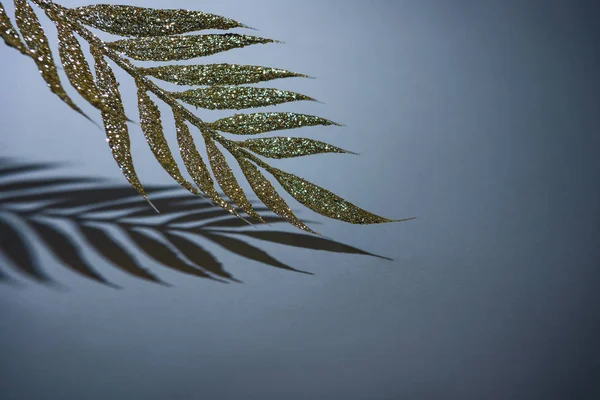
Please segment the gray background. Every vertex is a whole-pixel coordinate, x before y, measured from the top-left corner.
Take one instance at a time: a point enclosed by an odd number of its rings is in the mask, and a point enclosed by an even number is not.
[[[230,0],[205,2],[152,0],[130,4],[192,8],[225,15],[261,29],[258,34],[286,41],[285,45],[256,46],[211,57],[210,62],[250,63],[286,68],[319,78],[275,81],[276,87],[303,92],[326,103],[289,104],[274,109],[317,114],[348,125],[343,128],[308,128],[292,133],[317,138],[360,152],[361,156],[325,155],[274,163],[329,189],[367,209],[394,218],[417,216],[417,221],[379,226],[353,226],[323,218],[293,203],[300,216],[325,223],[318,230],[336,240],[391,257],[392,261],[261,244],[269,253],[295,267],[315,272],[315,277],[279,271],[207,245],[244,284],[223,285],[158,270],[154,271],[176,287],[165,288],[135,280],[106,268],[101,271],[125,288],[119,292],[74,276],[47,258],[47,271],[71,288],[67,293],[32,284],[24,288],[0,286],[0,399],[186,399],[469,399],[596,399],[600,394],[598,271],[599,225],[598,201],[600,104],[598,6],[594,1],[254,1]],[[68,109],[45,88],[31,61],[0,45],[0,155],[31,161],[68,160],[64,174],[107,177],[123,183],[100,130]],[[138,126],[132,129],[136,166],[144,183],[170,183],[147,149]],[[135,113],[134,85],[121,75],[127,108]],[[199,112],[205,120],[217,119],[219,113]],[[84,4],[65,0],[64,6]]]

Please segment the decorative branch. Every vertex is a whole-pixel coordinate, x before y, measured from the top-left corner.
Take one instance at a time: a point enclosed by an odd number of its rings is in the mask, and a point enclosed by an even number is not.
[[[267,113],[239,114],[212,122],[205,122],[179,102],[207,109],[245,109],[299,101],[315,101],[306,95],[270,88],[260,88],[243,85],[276,79],[308,76],[280,69],[258,66],[221,64],[183,66],[170,65],[147,68],[137,67],[125,57],[146,61],[185,60],[252,45],[277,42],[270,39],[233,33],[194,35],[180,35],[205,29],[249,28],[239,22],[223,17],[196,11],[157,9],[112,5],[94,5],[68,9],[50,0],[29,0],[44,11],[57,27],[60,57],[70,83],[82,97],[101,112],[105,130],[115,160],[132,187],[147,200],[147,194],[137,177],[131,156],[127,121],[116,78],[105,58],[109,59],[134,79],[138,89],[138,105],[142,130],[155,158],[172,178],[191,193],[206,196],[212,203],[241,218],[237,210],[217,193],[210,171],[225,194],[247,215],[262,221],[251,205],[217,144],[229,152],[236,160],[255,194],[270,209],[295,226],[308,232],[315,233],[298,219],[259,168],[271,174],[285,190],[300,203],[324,216],[356,224],[368,224],[394,222],[362,209],[323,188],[294,175],[273,167],[257,156],[279,159],[326,153],[352,153],[326,143],[306,138],[277,137],[236,141],[228,139],[219,132],[241,135],[254,135],[278,130],[320,125],[340,125],[320,117],[291,113]],[[0,34],[8,45],[33,58],[51,90],[73,109],[83,114],[62,88],[46,36],[35,13],[26,0],[15,0],[15,18],[23,41],[0,4]],[[184,164],[195,185],[183,177],[164,136],[160,110],[147,93],[152,94],[171,108],[176,125],[178,142]],[[188,123],[200,131],[207,150],[210,168],[201,157],[188,127]],[[181,85],[206,86],[181,92],[170,92],[158,86],[149,77]],[[104,42],[89,30],[85,25],[126,38],[111,42]],[[92,74],[76,35],[87,42],[94,60],[95,78]]]

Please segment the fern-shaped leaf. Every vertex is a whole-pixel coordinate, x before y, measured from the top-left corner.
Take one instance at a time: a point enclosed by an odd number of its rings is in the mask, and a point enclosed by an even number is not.
[[[146,254],[163,266],[181,273],[203,278],[214,279],[214,278],[202,271],[190,265],[184,261],[168,246],[160,241],[140,231],[129,229],[127,233],[134,243]]]
[[[227,162],[224,156],[212,139],[205,137],[205,141],[207,153],[213,172],[217,181],[223,192],[247,214],[252,217],[262,221],[260,216],[253,208],[239,184]]]
[[[73,242],[72,238],[67,235],[60,230],[55,228],[50,223],[29,220],[27,224],[36,232],[38,236],[59,260],[66,266],[72,270],[89,279],[105,284],[105,285],[115,287],[97,272],[92,267],[85,259],[78,246]]]
[[[171,92],[172,96],[194,106],[206,109],[217,110],[243,109],[270,106],[289,102],[302,101],[317,101],[314,99],[302,94],[271,88],[244,87],[232,86],[212,86],[214,87],[194,89],[182,92]]]
[[[203,160],[196,147],[195,143],[183,117],[179,112],[174,112],[178,143],[183,161],[188,172],[196,184],[205,195],[214,203],[233,215],[239,216],[234,208],[221,197],[214,188],[214,184],[208,168]]]
[[[71,99],[65,91],[60,81],[49,44],[46,36],[36,14],[29,4],[24,0],[14,0],[15,8],[15,16],[17,25],[32,56],[37,65],[41,75],[46,82],[51,91],[56,94],[59,98],[73,109],[88,119],[90,119]]]
[[[47,283],[53,281],[38,267],[38,261],[26,240],[18,229],[0,215],[0,252],[5,255],[15,268],[17,268],[29,277],[41,282]]]
[[[69,10],[75,17],[84,23],[100,30],[113,34],[124,36],[161,36],[172,35],[207,29],[216,29],[225,30],[233,28],[247,28],[247,26],[231,19],[207,13],[180,9],[156,9],[122,5],[99,4],[95,5],[79,7]]]
[[[145,61],[164,61],[185,60],[194,58],[207,56],[236,48],[240,48],[255,44],[263,44],[275,42],[274,40],[253,36],[234,34],[212,34],[208,35],[177,36],[157,37],[147,37],[132,39],[123,39],[106,44],[112,49],[122,53],[136,60]]]
[[[230,117],[220,119],[214,122],[208,124],[212,129],[239,135],[254,135],[273,131],[291,129],[309,126],[315,126],[319,125],[328,126],[332,125],[339,126],[339,124],[320,117],[302,114],[298,114],[289,112],[271,112],[267,113],[236,114]]]
[[[8,46],[15,48],[23,54],[28,56],[32,56],[28,51],[27,46],[23,42],[16,31],[11,22],[3,6],[0,2],[0,35]]]
[[[217,276],[230,280],[237,281],[234,277],[223,269],[223,265],[210,253],[202,248],[202,247],[181,235],[167,232],[165,236],[171,244],[189,260],[199,267]]]
[[[248,65],[224,64],[208,64],[206,65],[178,65],[162,66],[137,69],[142,74],[179,85],[194,86],[240,85],[243,84],[249,84],[283,78],[298,77],[308,77],[305,75],[296,73],[281,69],[260,66]]]
[[[275,168],[269,170],[286,191],[292,195],[297,201],[316,212],[327,217],[355,224],[372,224],[392,222],[400,222],[378,216],[360,208],[325,189],[292,174],[287,173]]]
[[[225,235],[214,232],[205,232],[201,235],[231,252],[239,255],[245,258],[252,260],[278,268],[291,271],[312,275],[311,273],[293,268],[281,262],[262,250],[238,239]]]
[[[236,143],[240,146],[244,147],[255,153],[265,157],[278,159],[305,156],[326,153],[345,153],[356,154],[323,142],[311,139],[298,137],[273,137],[269,138],[252,139]]]
[[[254,164],[242,157],[236,157],[241,169],[256,195],[268,208],[286,220],[293,225],[307,232],[317,234],[309,228],[300,220],[296,217],[283,198],[278,194],[273,186],[259,170]]]
[[[147,194],[139,180],[133,164],[130,141],[125,112],[118,87],[118,83],[112,69],[105,59],[102,53],[97,49],[93,47],[91,51],[94,58],[96,77],[99,92],[102,97],[104,102],[113,112],[102,111],[102,118],[109,146],[116,162],[123,174],[134,189],[143,197],[147,199]]]
[[[197,189],[181,175],[181,173],[165,139],[163,131],[160,111],[144,89],[139,84],[138,89],[138,102],[141,126],[147,142],[156,159],[167,173],[178,183],[193,194],[200,195]]]
[[[157,283],[164,283],[148,270],[140,265],[131,254],[127,251],[125,247],[116,240],[108,233],[103,229],[87,225],[80,225],[79,230],[82,235],[90,246],[100,255],[111,262],[116,267],[132,276]]]

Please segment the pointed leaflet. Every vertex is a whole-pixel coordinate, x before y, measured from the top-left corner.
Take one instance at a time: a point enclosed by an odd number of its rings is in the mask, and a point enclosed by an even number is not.
[[[183,187],[192,193],[198,195],[200,194],[196,188],[189,182],[184,179],[170,150],[163,133],[160,110],[138,82],[138,101],[141,126],[147,142],[155,157],[167,173],[178,183]]]
[[[91,52],[95,61],[95,69],[97,82],[99,93],[107,107],[111,109],[112,113],[102,112],[102,117],[107,138],[114,158],[122,172],[133,188],[143,197],[147,199],[147,195],[136,173],[131,155],[129,134],[126,122],[126,117],[118,86],[119,85],[111,68],[100,51],[92,47]]]
[[[195,89],[182,92],[170,92],[172,96],[194,106],[212,110],[244,109],[274,105],[290,102],[307,100],[312,101],[316,101],[313,98],[297,93],[271,88],[244,87],[228,86],[215,86],[207,88]]]
[[[196,265],[206,271],[221,277],[232,280],[235,280],[232,275],[225,271],[221,263],[210,253],[192,241],[178,234],[166,232],[165,236],[173,246],[187,258]]]
[[[311,273],[293,268],[285,264],[274,258],[266,252],[245,242],[235,238],[221,234],[224,232],[218,232],[207,231],[202,233],[202,236],[217,244],[225,249],[245,258],[256,261],[260,263],[287,270],[312,275]]]
[[[27,49],[26,45],[22,42],[18,34],[14,28],[1,2],[0,5],[0,35],[8,46],[12,47],[20,51],[23,55],[31,56]]]
[[[105,104],[104,98],[100,93],[83,52],[80,44],[70,27],[63,24],[54,14],[49,12],[48,15],[52,17],[57,27],[58,35],[59,54],[66,74],[71,84],[81,96],[93,106],[99,110],[104,114],[110,114],[115,118],[126,118],[123,114],[113,110],[108,104]],[[98,54],[99,49],[90,48]]]
[[[21,32],[33,58],[36,63],[41,74],[51,91],[73,109],[87,118],[89,118],[70,98],[64,90],[61,84],[52,55],[47,38],[39,21],[36,14],[28,3],[24,0],[14,0],[16,22]]]
[[[216,179],[225,194],[243,210],[250,216],[251,216],[262,221],[261,217],[254,210],[248,200],[243,190],[238,183],[224,156],[210,137],[205,137],[207,153],[210,163]]]
[[[214,279],[213,277],[198,269],[190,265],[179,257],[180,256],[167,245],[160,241],[144,233],[129,229],[127,233],[132,240],[139,248],[143,252],[157,262],[168,268],[182,273],[204,278]]]
[[[246,230],[244,231],[233,231],[237,235],[241,235],[270,242],[301,248],[339,253],[366,255],[384,259],[390,259],[386,257],[379,256],[345,244],[328,239],[302,233],[282,232],[270,231]]]
[[[213,181],[209,171],[198,151],[196,147],[192,136],[187,126],[183,117],[179,112],[174,110],[174,115],[176,124],[177,138],[182,158],[188,172],[196,184],[200,189],[210,200],[224,209],[234,215],[239,216],[235,210],[231,205],[221,198],[215,189]]]
[[[195,86],[231,85],[250,84],[282,78],[295,77],[308,77],[304,75],[280,69],[250,65],[220,64],[209,64],[207,65],[178,65],[162,66],[147,68],[139,68],[138,71],[142,74],[180,85]]]
[[[163,282],[146,269],[139,265],[137,262],[123,246],[104,230],[99,228],[86,225],[80,225],[79,230],[90,246],[96,250],[101,255],[115,266],[125,272],[133,276],[143,279],[158,283]]]
[[[340,126],[337,123],[315,116],[285,112],[267,112],[269,113],[236,114],[230,117],[224,118],[208,124],[211,128],[222,132],[226,132],[241,135],[253,135],[273,131],[297,128],[308,126],[326,125],[325,126],[333,125]]]
[[[345,200],[325,189],[311,183],[297,176],[287,173],[275,168],[270,168],[269,170],[286,191],[292,195],[297,201],[316,212],[327,217],[344,221],[355,224],[373,224],[391,222],[400,222],[381,217],[364,210]]]
[[[102,4],[75,8],[70,11],[81,21],[88,25],[106,32],[123,36],[162,36],[179,34],[206,29],[217,29],[226,30],[231,28],[246,27],[245,25],[230,19],[212,14],[202,12],[179,9],[155,9],[121,5]]]
[[[110,286],[114,286],[94,270],[90,264],[85,260],[79,248],[69,236],[47,223],[43,223],[32,220],[27,221],[32,228],[56,257],[65,265],[74,271],[88,278],[105,284]]]
[[[157,37],[149,37],[133,39],[124,39],[106,44],[114,50],[121,52],[134,59],[142,61],[162,61],[185,60],[193,58],[206,56],[236,48],[241,48],[249,45],[271,43],[276,41],[269,39],[252,36],[236,34],[212,34],[208,35],[177,36]]]
[[[253,139],[235,143],[246,148],[261,156],[278,159],[312,155],[323,153],[352,153],[347,151],[323,142],[306,138],[294,137],[273,137],[269,138]]]
[[[272,185],[257,168],[254,164],[242,157],[236,157],[237,160],[246,178],[250,184],[253,190],[261,201],[270,209],[285,219],[294,226],[311,233],[316,233],[309,228],[295,216],[289,207],[280,195],[276,191]]]
[[[48,282],[52,280],[44,272],[40,270],[38,260],[35,258],[33,249],[31,249],[24,236],[20,233],[18,229],[9,222],[4,220],[4,218],[0,218],[0,250],[15,267],[33,279],[44,282]]]

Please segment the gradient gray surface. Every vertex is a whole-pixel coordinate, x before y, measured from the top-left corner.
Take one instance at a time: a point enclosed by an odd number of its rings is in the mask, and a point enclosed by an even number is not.
[[[168,7],[196,8],[228,16],[261,29],[259,34],[285,41],[285,45],[258,46],[211,57],[210,61],[272,65],[316,76],[318,80],[287,80],[276,82],[278,88],[300,91],[327,103],[280,106],[275,109],[317,114],[348,125],[344,128],[312,128],[294,133],[318,138],[362,154],[357,156],[326,155],[276,163],[373,211],[395,218],[419,217],[408,223],[361,227],[328,220],[303,209],[299,216],[323,222],[320,231],[331,238],[395,259],[390,261],[263,245],[274,256],[317,275],[308,276],[278,271],[213,248],[244,284],[222,285],[156,271],[176,287],[164,289],[106,270],[108,276],[125,287],[114,291],[71,275],[48,260],[47,270],[71,288],[67,294],[32,284],[24,288],[0,286],[0,398],[5,399],[513,399],[597,399],[600,394],[598,263],[599,233],[600,60],[598,6],[593,1],[217,1],[168,1]],[[68,109],[44,87],[32,63],[13,50],[0,45],[0,155],[31,161],[68,160],[64,173],[120,178],[100,130]],[[134,154],[141,178],[147,183],[170,182],[145,147],[140,131],[133,129]],[[134,108],[133,85],[124,82],[126,107]],[[166,6],[166,1],[135,1],[135,5]],[[199,114],[209,120],[219,113]],[[63,1],[68,6],[83,2]]]

